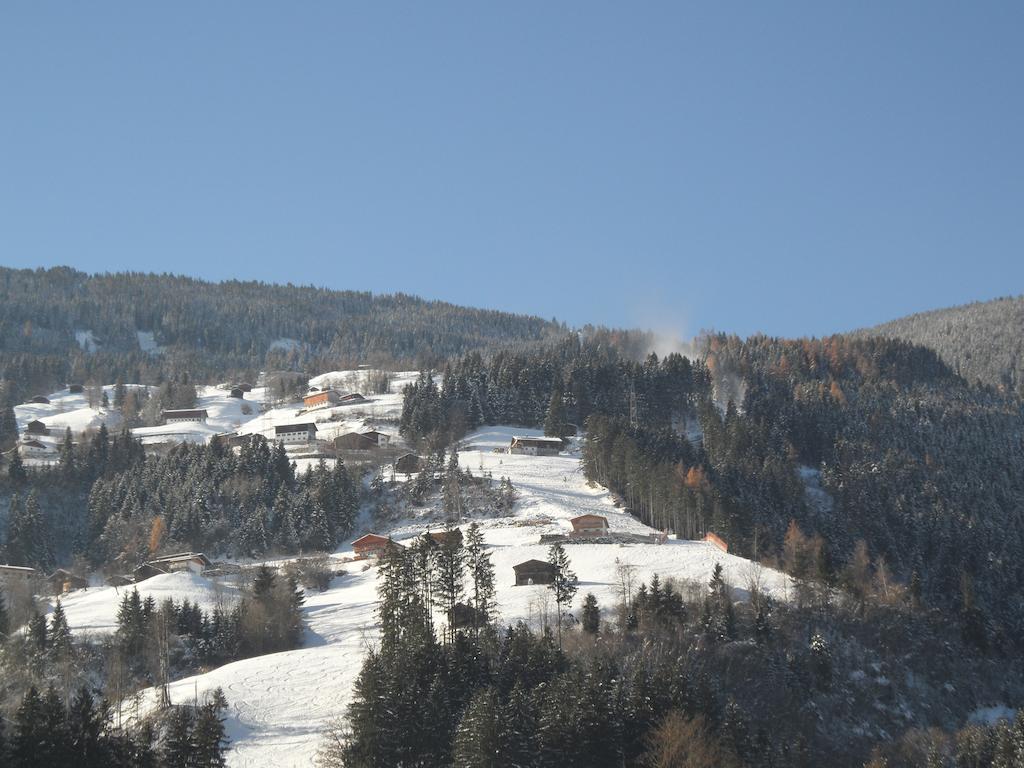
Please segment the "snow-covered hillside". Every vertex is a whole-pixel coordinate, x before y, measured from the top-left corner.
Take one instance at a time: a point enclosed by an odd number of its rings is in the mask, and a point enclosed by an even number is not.
[[[327,441],[345,433],[375,428],[397,437],[396,423],[401,414],[403,388],[418,376],[417,371],[392,373],[389,392],[382,394],[366,394],[366,402],[350,405],[305,410],[299,402],[283,407],[271,407],[271,393],[265,387],[257,387],[240,398],[231,397],[227,385],[198,387],[196,408],[205,409],[208,415],[206,423],[190,422],[135,428],[132,433],[146,445],[181,442],[205,443],[218,433],[260,434],[272,438],[275,426],[299,422],[314,421],[318,427],[318,438]],[[56,445],[63,439],[64,430],[70,427],[75,435],[105,425],[110,430],[119,429],[123,420],[118,409],[89,406],[89,396],[85,393],[72,394],[67,389],[46,395],[49,403],[27,403],[14,407],[19,430],[23,432],[30,421],[41,420],[51,434],[37,437],[40,442]],[[325,373],[310,380],[310,386],[321,388],[336,386],[346,392],[366,390],[370,370],[344,370]],[[114,385],[101,387],[110,402],[114,401]],[[100,400],[98,389],[94,399]],[[44,460],[29,460],[38,464]]]
[[[227,725],[233,746],[228,758],[231,766],[310,766],[325,724],[344,715],[365,652],[376,640],[375,610],[377,566],[363,562],[340,563],[353,553],[345,546],[334,555],[345,575],[335,578],[328,591],[308,593],[304,611],[308,629],[303,648],[236,662],[197,676],[172,683],[172,699],[183,700],[221,686],[230,702]],[[607,490],[588,484],[581,472],[578,456],[571,454],[545,457],[515,456],[493,451],[506,446],[512,434],[537,434],[518,428],[487,427],[465,438],[459,462],[475,474],[490,472],[495,479],[509,476],[520,496],[510,516],[479,520],[496,566],[499,610],[502,622],[522,620],[536,624],[553,609],[549,592],[543,585],[514,587],[513,565],[532,558],[546,559],[547,547],[538,543],[541,534],[569,532],[571,518],[587,512],[606,516],[612,531],[642,535],[653,531],[615,506]],[[665,543],[569,544],[566,548],[581,585],[576,607],[586,592],[593,592],[606,612],[619,600],[619,564],[630,567],[637,585],[655,574],[683,582],[706,583],[715,564],[720,561],[738,599],[743,599],[746,585],[755,578],[761,589],[783,599],[787,596],[788,580],[784,575],[723,552],[707,543],[670,540]],[[233,598],[236,586],[182,573],[143,581],[139,589],[156,597],[187,598],[208,607]],[[69,621],[75,630],[110,631],[121,592],[104,587],[68,596],[65,603]],[[379,531],[405,541],[422,533],[427,523],[410,519]]]

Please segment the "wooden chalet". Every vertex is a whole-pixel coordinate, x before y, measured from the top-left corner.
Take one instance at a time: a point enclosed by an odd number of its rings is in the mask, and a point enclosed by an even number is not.
[[[360,559],[372,557],[378,557],[392,547],[401,546],[388,537],[371,533],[363,536],[352,542],[353,551],[356,557]]]
[[[57,569],[46,578],[52,594],[64,594],[73,590],[88,588],[88,580],[65,569]]]
[[[420,471],[423,467],[423,459],[417,455],[409,453],[398,458],[395,462],[394,467],[396,473],[409,475]]]
[[[513,566],[516,586],[553,583],[558,570],[555,566],[546,561],[532,559]]]
[[[153,559],[138,567],[134,573],[136,582],[153,576],[170,573],[188,571],[197,574],[201,574],[212,566],[212,562],[202,553],[184,552]]]
[[[37,435],[49,435],[49,430],[45,423],[39,420],[31,420],[26,426],[26,434]]]
[[[338,404],[341,400],[339,393],[333,390],[324,390],[322,391],[311,391],[303,397],[303,403],[305,408],[315,408],[328,406]]]
[[[573,530],[571,535],[575,538],[597,537],[607,535],[609,531],[608,519],[600,515],[590,514],[584,514],[570,520]]]

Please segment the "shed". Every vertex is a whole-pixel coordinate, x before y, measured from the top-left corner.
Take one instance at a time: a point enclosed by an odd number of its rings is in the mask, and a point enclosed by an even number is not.
[[[45,423],[39,420],[32,420],[26,426],[26,434],[43,435],[48,435],[49,431]]]
[[[516,586],[538,584],[552,584],[558,571],[557,567],[546,561],[532,559],[513,566]]]
[[[50,401],[47,397],[39,395],[41,396],[36,396],[31,399],[29,403],[38,404],[45,404],[49,405]]]
[[[244,393],[241,388],[235,387],[230,390],[229,397],[234,398],[240,399],[244,399]]]
[[[121,574],[115,574],[106,578],[105,583],[116,588],[129,585],[135,583],[134,579],[130,576]]]
[[[367,399],[360,393],[350,393],[340,397],[338,403],[341,405],[352,405],[367,402]]]
[[[603,536],[608,534],[609,528],[607,518],[599,515],[591,514],[585,514],[571,519],[570,522],[573,528],[572,536],[577,538]]]
[[[421,471],[423,464],[423,459],[417,455],[409,453],[398,458],[395,462],[394,466],[397,473],[404,474],[410,474]]]
[[[254,385],[247,383],[240,383],[234,386],[239,389],[244,393],[252,392],[253,386]]]
[[[68,387],[68,392],[71,394],[80,394],[84,392],[84,385],[75,383],[77,384],[70,384]]]

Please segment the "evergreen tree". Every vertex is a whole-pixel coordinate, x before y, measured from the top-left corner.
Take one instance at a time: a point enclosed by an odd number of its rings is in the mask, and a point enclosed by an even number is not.
[[[582,629],[589,634],[594,635],[598,634],[600,623],[600,611],[596,597],[592,593],[588,593],[584,599],[582,611]]]
[[[29,620],[27,628],[27,635],[30,647],[39,652],[45,651],[49,646],[49,639],[46,619],[44,615],[35,612]]]
[[[193,750],[191,758],[190,768],[222,768],[226,763],[224,756],[224,752],[227,741],[223,721],[215,704],[211,702],[199,707],[195,717],[195,723],[192,735]]]
[[[68,659],[72,649],[72,640],[71,633],[61,601],[57,599],[50,621],[50,644],[59,659]]]
[[[2,591],[0,591],[0,641],[7,636],[10,630],[10,619],[7,608],[6,600]]]
[[[498,768],[505,764],[500,750],[499,729],[499,703],[493,688],[483,688],[474,695],[463,715],[456,730],[454,742],[454,768]]]
[[[552,437],[562,437],[566,426],[566,418],[561,380],[556,379],[552,388],[552,392],[544,422],[544,435]]]
[[[11,405],[5,404],[0,409],[0,452],[4,452],[16,445],[19,434],[14,410]]]
[[[175,706],[170,709],[166,718],[166,730],[160,751],[162,768],[192,768],[192,757],[195,752],[195,746],[192,735],[193,725],[193,713],[191,708],[187,706]]]
[[[478,524],[474,521],[467,529],[465,540],[466,565],[472,586],[472,601],[474,629],[479,630],[481,626],[490,622],[495,612],[495,570],[484,541],[483,533]]]
[[[562,613],[570,606],[578,587],[578,581],[576,575],[570,568],[570,562],[563,546],[558,541],[549,547],[548,561],[554,568],[554,577],[550,588],[554,594],[557,610],[559,648],[561,648],[562,638]]]
[[[464,593],[465,554],[461,539],[455,535],[456,530],[449,521],[445,528],[445,533],[442,543],[434,548],[434,582],[432,593],[436,606],[443,611],[448,620],[448,640],[454,642],[455,632],[455,610]]]
[[[8,477],[12,486],[16,488],[20,488],[27,482],[28,476],[19,451],[14,451],[11,456],[8,467]]]

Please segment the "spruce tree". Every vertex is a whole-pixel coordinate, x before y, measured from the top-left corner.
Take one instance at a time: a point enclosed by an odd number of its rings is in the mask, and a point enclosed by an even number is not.
[[[576,575],[570,568],[570,562],[563,546],[559,542],[555,542],[549,549],[548,561],[554,568],[554,577],[550,587],[554,595],[557,608],[558,636],[559,649],[562,645],[562,613],[570,606],[578,587],[578,581]]]
[[[224,754],[227,738],[222,719],[214,703],[208,703],[199,707],[195,717],[195,723],[192,734],[193,751],[191,757],[190,768],[223,768],[226,764]]]
[[[8,612],[6,600],[2,591],[0,591],[0,639],[6,638],[10,630],[10,618]]]
[[[6,403],[0,410],[0,452],[7,451],[17,443],[19,432],[13,407]]]
[[[552,437],[562,437],[565,430],[566,420],[561,379],[556,379],[553,387],[551,396],[544,421],[544,435]]]
[[[9,461],[8,470],[8,477],[12,486],[16,488],[20,488],[27,482],[28,476],[19,451],[14,451]]]
[[[472,600],[474,629],[478,630],[484,625],[489,624],[495,612],[495,570],[484,541],[483,533],[478,524],[474,521],[467,530],[465,542],[466,564],[472,587]]]
[[[473,696],[460,721],[455,733],[453,761],[454,768],[498,768],[503,765],[499,739],[499,702],[493,689],[488,687],[477,691]]]
[[[195,747],[192,737],[193,719],[192,709],[187,706],[175,706],[170,709],[166,717],[166,730],[160,751],[162,768],[192,768],[191,760]]]
[[[455,615],[456,605],[462,599],[465,587],[464,583],[465,555],[461,539],[454,534],[456,530],[449,521],[445,528],[444,541],[434,549],[434,578],[433,595],[436,606],[444,612],[448,623],[448,637],[450,643],[455,638]]]
[[[600,611],[596,597],[592,593],[588,593],[584,599],[582,611],[582,629],[589,634],[594,635],[598,634],[600,623]]]
[[[50,644],[59,659],[68,659],[72,649],[72,640],[71,633],[61,601],[57,599],[51,618],[50,629]]]

